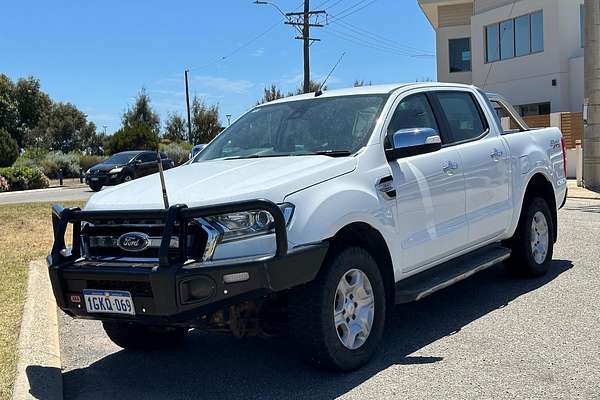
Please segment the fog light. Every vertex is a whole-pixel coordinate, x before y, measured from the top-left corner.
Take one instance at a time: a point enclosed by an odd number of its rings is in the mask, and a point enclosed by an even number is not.
[[[197,301],[202,301],[207,299],[213,296],[216,290],[216,286],[213,280],[209,277],[203,276],[186,281],[181,284],[181,294],[182,302],[185,303]]]
[[[224,283],[230,284],[229,283],[243,282],[249,280],[250,277],[248,272],[239,272],[241,273],[236,273],[224,275],[223,278]]]

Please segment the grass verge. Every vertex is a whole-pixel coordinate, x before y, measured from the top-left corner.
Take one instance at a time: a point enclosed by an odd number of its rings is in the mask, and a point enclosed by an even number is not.
[[[0,338],[0,400],[11,399],[17,356],[16,343],[19,333],[21,317],[25,297],[27,282],[27,266],[30,261],[43,258],[49,253],[52,243],[51,203],[27,203],[27,204],[0,205]],[[81,206],[82,202],[65,203],[66,206]]]

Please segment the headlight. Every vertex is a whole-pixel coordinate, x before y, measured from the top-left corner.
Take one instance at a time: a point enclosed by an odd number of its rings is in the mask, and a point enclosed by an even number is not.
[[[116,167],[118,168],[114,168],[109,171],[110,174],[118,173],[122,171],[123,169],[123,167]]]
[[[220,242],[227,242],[246,238],[254,236],[272,233],[274,228],[274,220],[271,214],[264,210],[254,210],[252,211],[231,213],[214,216],[206,218],[211,223],[219,226],[223,232]],[[284,217],[286,225],[289,223],[293,215],[294,207],[291,203],[285,203],[279,205]]]

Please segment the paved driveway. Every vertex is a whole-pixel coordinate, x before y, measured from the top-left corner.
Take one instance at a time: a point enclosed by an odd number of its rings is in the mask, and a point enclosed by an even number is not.
[[[142,354],[120,350],[106,338],[97,322],[72,320],[62,315],[60,327],[65,399],[187,399],[334,398],[339,397],[352,399],[413,398],[435,399],[524,398],[591,399],[600,397],[600,202],[569,201],[560,214],[560,234],[550,274],[540,279],[520,280],[508,277],[499,265],[417,303],[398,307],[387,329],[381,350],[368,366],[352,374],[337,374],[315,370],[301,362],[287,339],[267,340],[251,339],[237,340],[226,336],[192,333],[183,350]]]

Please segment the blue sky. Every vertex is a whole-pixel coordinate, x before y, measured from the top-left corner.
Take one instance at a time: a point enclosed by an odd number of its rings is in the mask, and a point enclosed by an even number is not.
[[[219,103],[223,123],[227,112],[236,118],[260,99],[264,87],[274,82],[287,93],[302,83],[302,41],[292,39],[296,33],[273,7],[253,4],[251,0],[206,1],[112,0],[94,1],[24,0],[7,2],[0,17],[0,71],[14,79],[30,75],[40,78],[43,88],[55,100],[73,103],[87,114],[101,132],[105,124],[110,134],[119,128],[121,115],[143,86],[150,94],[153,106],[164,121],[168,112],[185,113],[183,70],[190,67],[190,93],[202,97],[207,104]],[[311,0],[311,8],[316,9],[322,4],[329,14],[330,25],[312,30],[311,36],[323,39],[311,46],[312,77],[322,79],[345,51],[345,57],[328,82],[330,89],[351,86],[355,78],[382,83],[435,79],[434,32],[414,0]],[[278,0],[277,4],[285,11],[299,10],[300,0]]]

